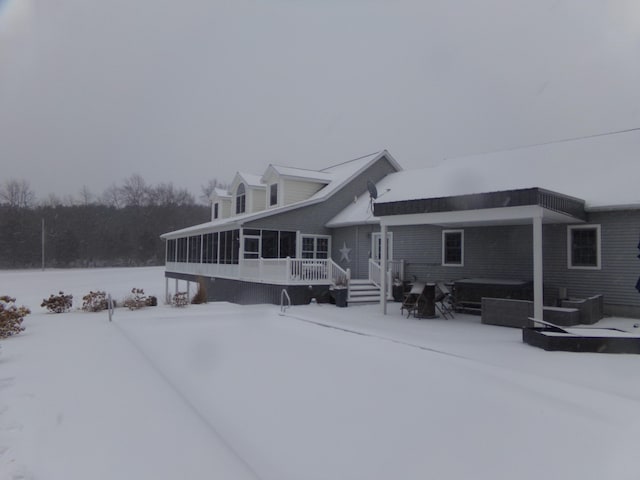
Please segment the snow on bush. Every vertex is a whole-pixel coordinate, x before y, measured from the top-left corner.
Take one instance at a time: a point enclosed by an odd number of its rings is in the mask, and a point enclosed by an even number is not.
[[[65,295],[63,291],[60,291],[58,295],[50,295],[49,299],[43,299],[41,307],[46,307],[49,312],[56,313],[63,313],[68,311],[71,309],[73,296],[71,295]]]
[[[133,287],[131,291],[131,295],[127,296],[124,301],[124,306],[131,310],[137,310],[142,308],[147,305],[147,298],[145,294],[143,289]]]
[[[89,312],[98,312],[104,310],[108,308],[108,304],[105,291],[95,291],[97,292],[90,291],[87,295],[83,296],[83,303],[82,310]]]
[[[29,309],[23,306],[19,307],[15,306],[15,298],[7,296],[0,296],[0,338],[5,338],[19,333],[25,329],[21,324],[25,316],[31,313]]]
[[[178,292],[174,294],[172,304],[176,307],[184,307],[188,305],[189,303],[188,293],[186,292]]]

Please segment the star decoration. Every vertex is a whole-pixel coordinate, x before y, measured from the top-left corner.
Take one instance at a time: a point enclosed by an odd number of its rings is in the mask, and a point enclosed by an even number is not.
[[[341,254],[341,261],[343,260],[349,263],[350,261],[349,255],[351,250],[351,249],[346,247],[346,242],[343,242],[343,246],[339,251]]]

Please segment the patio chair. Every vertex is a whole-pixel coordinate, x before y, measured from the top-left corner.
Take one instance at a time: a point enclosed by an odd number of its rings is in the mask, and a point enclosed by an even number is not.
[[[453,295],[447,285],[442,282],[437,282],[436,284],[437,290],[436,294],[435,303],[436,308],[445,319],[449,318],[454,319],[454,312],[456,309],[455,299]]]
[[[425,288],[425,283],[419,282],[413,282],[412,286],[410,291],[404,294],[402,303],[401,308],[401,315],[405,309],[407,312],[407,317],[409,317],[413,311],[414,313],[418,307],[418,301],[422,293]]]

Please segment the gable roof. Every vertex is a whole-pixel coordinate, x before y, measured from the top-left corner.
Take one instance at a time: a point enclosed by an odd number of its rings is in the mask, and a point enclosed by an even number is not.
[[[331,174],[320,171],[275,165],[271,164],[265,173],[261,178],[263,182],[270,174],[274,173],[281,177],[285,177],[326,184],[332,180]]]
[[[584,200],[587,210],[631,208],[640,208],[640,129],[577,140],[572,140],[505,151],[446,160],[433,167],[395,173],[382,180],[380,188],[390,190],[383,196],[379,197],[376,203],[381,203],[430,198],[445,197],[538,187]]]
[[[386,158],[397,172],[403,169],[387,150],[374,153],[370,154],[320,170],[324,174],[330,179],[329,183],[309,198],[305,200],[280,207],[264,210],[257,212],[238,215],[201,224],[161,235],[161,238],[172,238],[182,236],[186,234],[196,234],[200,232],[222,229],[233,225],[240,226],[246,222],[275,215],[322,202],[329,198],[350,182],[354,178],[382,158]]]
[[[375,204],[450,197],[534,188],[541,188],[583,200],[587,211],[633,208],[640,208],[640,129],[578,140],[574,140],[445,160],[438,165],[393,173],[382,179],[376,184],[378,195]],[[327,226],[332,228],[363,224],[377,224],[381,220],[374,215],[372,202],[368,195],[363,195],[328,222]]]

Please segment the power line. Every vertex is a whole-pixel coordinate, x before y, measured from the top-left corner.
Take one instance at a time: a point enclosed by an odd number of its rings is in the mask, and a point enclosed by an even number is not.
[[[480,152],[454,157],[445,157],[444,160],[451,158],[460,158],[483,155],[494,153],[499,153],[535,147],[568,142],[606,136],[627,133],[635,131],[640,131],[640,127],[634,127],[634,128],[600,133],[568,138],[555,140],[533,144],[511,147],[499,150],[495,150]]]

